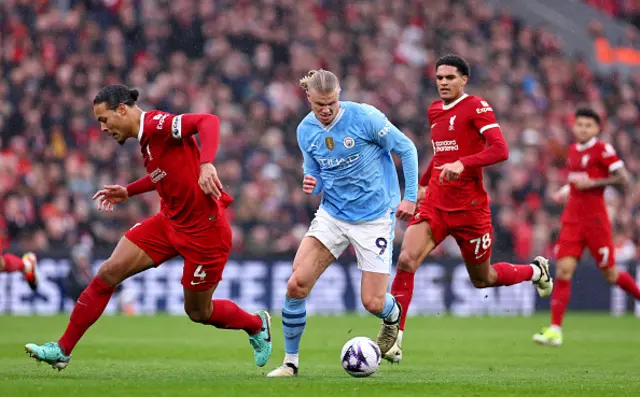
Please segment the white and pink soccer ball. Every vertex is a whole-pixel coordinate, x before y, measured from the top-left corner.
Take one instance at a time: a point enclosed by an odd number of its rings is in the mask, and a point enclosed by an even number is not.
[[[382,358],[380,349],[374,341],[366,337],[355,337],[347,342],[344,346],[341,353],[341,364],[347,373],[354,377],[367,377],[376,372],[379,367]]]

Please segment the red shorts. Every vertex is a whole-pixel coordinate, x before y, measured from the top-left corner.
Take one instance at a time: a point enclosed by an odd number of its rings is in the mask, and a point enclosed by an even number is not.
[[[563,223],[556,246],[557,258],[574,257],[579,260],[581,257],[586,246],[595,260],[599,268],[603,269],[615,266],[615,251],[611,227],[608,219],[596,219],[580,223]]]
[[[444,211],[437,208],[430,203],[422,202],[416,214],[409,223],[409,226],[426,221],[430,227],[434,241],[437,247],[448,235],[453,235],[461,250],[462,256],[466,264],[476,264],[481,263],[490,258],[492,249],[492,229],[491,213],[488,207],[471,210],[457,211]]]
[[[232,234],[231,229],[224,214],[220,215],[211,221],[211,226],[196,233],[190,233],[175,229],[171,221],[167,219],[160,213],[134,226],[124,236],[145,252],[153,261],[156,266],[180,254],[185,259],[181,284],[187,289],[197,291],[205,290],[216,284],[221,280],[224,267],[228,259],[232,243]]]

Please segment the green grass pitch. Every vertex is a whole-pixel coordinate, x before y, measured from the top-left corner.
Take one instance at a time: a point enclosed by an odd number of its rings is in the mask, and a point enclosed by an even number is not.
[[[565,326],[565,345],[559,348],[539,347],[531,342],[531,335],[549,320],[545,314],[530,318],[472,318],[432,317],[410,318],[404,341],[404,362],[394,366],[384,363],[373,377],[360,379],[352,378],[342,370],[339,360],[340,347],[352,336],[375,337],[379,322],[373,317],[310,317],[302,342],[301,371],[297,378],[267,379],[265,373],[281,363],[283,345],[279,319],[274,319],[274,355],[265,368],[255,368],[248,340],[243,332],[225,331],[190,323],[186,317],[104,317],[87,333],[74,352],[71,364],[61,373],[43,364],[38,365],[23,352],[23,345],[28,342],[43,343],[57,338],[66,324],[67,317],[0,317],[0,395],[4,397],[23,396],[208,396],[299,396],[362,397],[385,396],[454,396],[459,397],[546,396],[640,396],[640,320],[631,317],[613,318],[606,315],[568,315]]]

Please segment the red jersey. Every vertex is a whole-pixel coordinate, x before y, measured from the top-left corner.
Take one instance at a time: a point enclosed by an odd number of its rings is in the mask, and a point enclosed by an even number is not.
[[[187,229],[194,232],[207,228],[211,223],[221,212],[221,204],[212,197],[205,195],[198,183],[200,172],[200,150],[193,135],[197,130],[193,128],[183,128],[182,115],[174,115],[164,112],[155,110],[142,113],[138,138],[140,144],[145,166],[156,189],[161,198],[161,213],[170,220],[177,229]]]
[[[465,94],[457,100],[447,105],[440,100],[433,102],[428,110],[428,118],[431,125],[431,138],[434,154],[432,162],[433,170],[428,184],[427,197],[430,203],[440,210],[449,211],[469,210],[488,207],[489,199],[483,184],[482,166],[489,165],[504,160],[509,153],[500,129],[496,121],[493,110],[488,103],[481,98]],[[465,165],[465,169],[457,180],[439,182],[439,171],[434,168],[459,160]],[[488,142],[496,147],[490,152],[484,153],[482,158],[477,155],[484,151]]]
[[[582,190],[575,188],[572,182],[582,179],[598,179],[607,178],[611,172],[623,167],[624,163],[617,155],[614,148],[610,144],[600,141],[595,137],[583,144],[575,143],[571,145],[568,155],[568,181],[570,185],[569,198],[562,216],[562,222],[571,223],[578,223],[587,218],[603,218],[609,220],[604,199],[605,186]]]

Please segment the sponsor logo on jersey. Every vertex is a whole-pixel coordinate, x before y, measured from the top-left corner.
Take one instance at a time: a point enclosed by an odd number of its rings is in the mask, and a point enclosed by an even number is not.
[[[159,119],[159,120],[158,124],[156,128],[159,130],[162,130],[163,126],[164,123],[167,117],[169,117],[169,114],[163,114]],[[153,118],[155,120],[157,116]]]
[[[378,132],[378,136],[381,138],[387,135],[390,130],[391,126],[391,122],[387,122],[383,128]]]
[[[322,169],[333,168],[339,169],[345,167],[358,161],[361,156],[357,153],[347,157],[341,158],[329,158],[323,159],[321,158],[317,159]]]
[[[432,142],[434,153],[441,152],[459,151],[459,147],[456,141],[457,140],[447,140],[445,141],[432,141]]]
[[[332,137],[326,137],[325,140],[326,147],[331,151],[335,148],[335,143]]]
[[[167,175],[166,172],[159,168],[157,168],[149,174],[154,184],[159,182],[161,180]]]
[[[493,110],[487,101],[480,101],[482,108],[477,108],[476,110],[477,114],[480,114],[488,112],[493,112]]]
[[[616,155],[616,152],[612,145],[608,143],[606,143],[605,146],[605,150],[602,154],[602,158],[605,159]]]
[[[344,146],[348,149],[352,149],[355,145],[355,141],[354,139],[350,137],[346,137],[343,141]]]
[[[449,131],[453,131],[455,128],[454,124],[456,119],[457,115],[455,115],[451,117],[449,123]]]

